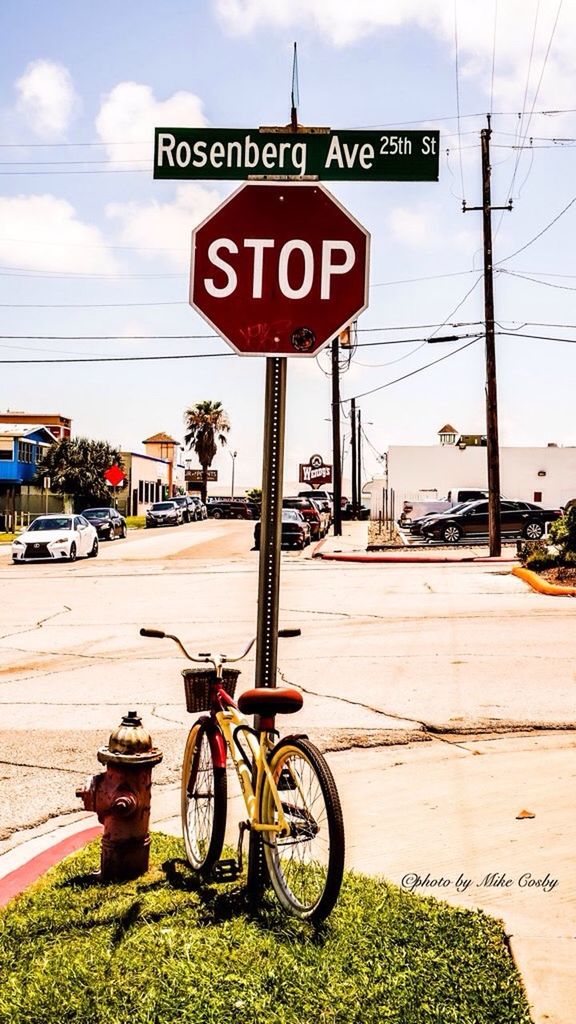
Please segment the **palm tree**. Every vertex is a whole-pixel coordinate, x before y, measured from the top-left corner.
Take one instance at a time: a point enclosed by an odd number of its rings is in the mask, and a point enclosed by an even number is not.
[[[230,429],[228,417],[220,402],[204,400],[187,409],[185,413],[185,422],[186,426],[185,441],[186,446],[195,452],[202,468],[201,498],[206,503],[208,470],[217,452],[218,443],[223,446],[227,443],[226,435]]]

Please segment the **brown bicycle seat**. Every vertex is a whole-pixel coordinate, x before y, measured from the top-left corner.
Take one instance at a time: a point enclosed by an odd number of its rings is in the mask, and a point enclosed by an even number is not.
[[[298,690],[287,688],[282,689],[266,687],[250,689],[241,694],[238,700],[238,707],[242,713],[251,715],[272,716],[278,714],[289,714],[297,712],[303,706],[303,696]]]

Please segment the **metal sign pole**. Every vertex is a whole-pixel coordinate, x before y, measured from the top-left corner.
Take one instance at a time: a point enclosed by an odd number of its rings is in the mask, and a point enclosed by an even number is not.
[[[287,361],[285,357],[266,359],[265,421],[264,426],[262,496],[260,544],[258,612],[255,687],[276,687],[280,575],[283,477]],[[247,884],[249,896],[255,899],[264,885],[263,847],[260,834],[253,831],[250,835]],[[259,716],[255,716],[254,727],[259,730]]]
[[[281,537],[286,388],[286,358],[266,358],[266,381],[262,497],[259,574],[258,621],[256,656],[256,687],[274,687],[276,683]]]

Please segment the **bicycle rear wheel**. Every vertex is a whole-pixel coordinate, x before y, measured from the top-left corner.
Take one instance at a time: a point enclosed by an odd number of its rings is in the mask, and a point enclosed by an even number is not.
[[[301,919],[319,923],[329,915],[337,900],[343,876],[345,843],[342,813],[339,798],[332,774],[324,758],[314,745],[305,739],[287,737],[276,745],[270,756],[269,765],[290,833],[286,836],[263,833],[264,853],[271,883],[280,902],[287,910]],[[262,824],[276,824],[279,818],[271,785],[266,777],[262,791],[260,815]]]
[[[208,875],[222,853],[226,823],[227,799],[227,788],[226,769],[214,766],[208,730],[206,722],[197,722],[191,729],[187,739],[183,762],[181,789],[181,813],[186,856],[192,868]]]

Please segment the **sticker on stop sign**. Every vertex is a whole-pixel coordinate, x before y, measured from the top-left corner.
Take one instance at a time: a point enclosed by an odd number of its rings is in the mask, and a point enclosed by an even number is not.
[[[234,193],[193,231],[190,303],[238,354],[276,356],[313,356],[368,306],[369,234],[320,183],[247,182]]]

